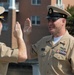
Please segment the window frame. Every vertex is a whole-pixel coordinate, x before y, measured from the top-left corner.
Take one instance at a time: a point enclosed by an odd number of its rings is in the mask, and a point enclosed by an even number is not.
[[[31,0],[31,4],[34,5],[41,5],[41,0],[40,1],[40,3],[38,3],[38,0]],[[32,2],[35,1],[35,3]]]
[[[60,5],[61,3],[62,5],[62,0],[56,0],[56,4]]]
[[[40,22],[40,16],[31,16],[31,23],[32,21],[33,22],[34,19],[35,24],[34,22],[34,25],[32,22],[32,26],[33,25],[38,26],[40,26],[40,23],[37,22]],[[34,17],[35,18],[33,18],[33,17]]]

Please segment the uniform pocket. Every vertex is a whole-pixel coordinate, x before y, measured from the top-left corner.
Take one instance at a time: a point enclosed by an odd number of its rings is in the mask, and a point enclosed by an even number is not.
[[[57,53],[53,55],[53,57],[59,60],[65,60],[66,58],[66,56],[58,53]]]

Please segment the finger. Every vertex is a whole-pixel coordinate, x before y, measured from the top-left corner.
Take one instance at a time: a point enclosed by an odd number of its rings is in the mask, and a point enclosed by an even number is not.
[[[15,23],[17,24],[13,27],[17,28],[18,22]]]
[[[31,21],[28,17],[25,22],[25,26],[28,26],[26,25],[31,26]]]
[[[32,26],[31,21],[28,17],[27,21],[28,19],[29,25],[31,28]]]
[[[16,22],[15,29],[21,29],[20,23],[18,22]]]
[[[27,18],[24,25],[24,30],[32,27],[31,20],[28,18]]]

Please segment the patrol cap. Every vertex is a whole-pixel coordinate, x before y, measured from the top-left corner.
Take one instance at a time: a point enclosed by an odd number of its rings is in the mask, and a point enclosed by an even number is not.
[[[4,14],[5,8],[1,6],[0,7],[0,20],[4,20],[4,16],[2,16],[3,12]]]
[[[55,19],[62,18],[66,18],[66,20],[68,16],[69,17],[72,15],[70,13],[65,10],[60,8],[56,6],[48,5],[47,7],[48,13],[46,18],[49,19],[54,18]]]

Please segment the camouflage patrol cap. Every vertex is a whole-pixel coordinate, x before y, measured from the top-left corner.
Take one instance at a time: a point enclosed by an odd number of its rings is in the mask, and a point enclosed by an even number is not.
[[[65,10],[55,6],[49,5],[47,7],[48,13],[46,18],[48,19],[51,18],[56,18],[54,17],[62,18],[66,18],[71,16],[71,14]]]

